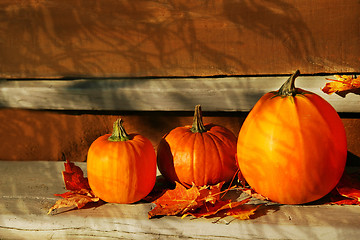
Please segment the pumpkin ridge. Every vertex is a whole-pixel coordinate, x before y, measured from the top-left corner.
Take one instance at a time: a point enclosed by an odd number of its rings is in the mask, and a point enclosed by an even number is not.
[[[237,142],[237,138],[234,134],[233,132],[228,129],[224,128],[224,130],[220,132],[222,133],[220,134],[219,135],[217,131],[216,134],[213,132],[211,132],[212,135],[217,138],[220,142],[225,143],[227,144],[224,144],[228,147],[233,147],[232,144],[233,140],[235,143]],[[235,145],[236,147],[236,143]]]
[[[178,148],[179,149],[183,150],[183,147],[186,145],[182,143],[189,140],[185,138],[187,137],[186,136],[190,135],[190,137],[192,133],[190,131],[186,131],[181,137],[179,141],[176,145],[173,145],[173,139],[171,142],[171,146],[170,144],[171,151],[173,155],[173,157],[174,161],[178,152]],[[178,147],[180,146],[181,148]]]
[[[202,182],[201,185],[206,185],[208,178],[208,171],[207,169],[209,164],[209,160],[211,157],[209,154],[206,141],[206,136],[209,135],[205,132],[203,132],[197,137],[198,139],[197,143],[202,147],[202,150],[201,151],[197,151],[197,154],[196,154],[201,162],[200,161],[202,172],[200,175],[199,171],[194,171],[199,173],[197,174],[202,176],[201,179],[198,175],[196,179],[198,179],[200,178]],[[198,165],[199,164],[195,165],[198,166]],[[200,157],[199,155],[200,152]]]
[[[301,151],[298,151],[300,156],[297,157],[300,159],[305,159],[306,157],[307,152],[305,152],[304,147],[303,147],[306,142],[304,131],[306,131],[300,118],[303,115],[300,113],[300,109],[299,105],[300,105],[298,96],[296,95],[293,100],[294,100],[294,105],[293,109],[295,112],[295,116],[296,124],[295,128],[300,130],[300,133],[295,136],[296,137],[298,142],[296,147],[297,149],[301,148]],[[307,186],[304,185],[305,180],[300,183],[296,185],[300,190],[302,193]],[[300,167],[304,168],[302,169],[298,169],[298,171],[303,172],[301,171],[306,171],[307,168],[306,164],[308,163],[304,161],[302,161]],[[301,101],[302,101],[308,98],[303,98],[305,99],[301,99]]]
[[[216,179],[223,179],[223,172],[225,168],[224,165],[224,161],[222,159],[222,155],[220,151],[221,148],[219,147],[221,142],[222,142],[220,138],[216,135],[212,133],[208,132],[210,133],[207,135],[214,145],[216,150],[217,155],[217,159],[218,159],[217,163],[220,163],[221,169],[220,168],[221,175],[216,177],[218,178]]]
[[[120,158],[116,161],[113,162],[117,165],[112,166],[114,169],[118,169],[118,165],[121,165],[122,171],[123,176],[124,174],[124,179],[127,179],[123,181],[122,182],[120,188],[118,189],[121,189],[116,191],[118,195],[114,197],[119,200],[116,201],[122,201],[124,200],[122,194],[119,192],[126,192],[127,194],[127,198],[132,197],[132,191],[130,194],[129,184],[125,183],[127,182],[126,180],[130,179],[130,171],[129,169],[131,168],[130,163],[127,159],[132,158],[128,155],[132,152],[127,148],[128,143],[127,141],[125,142],[121,142],[124,144],[119,144],[116,151],[117,151],[116,156],[119,156],[120,153],[125,155],[125,157]],[[115,175],[119,174],[117,170]]]
[[[198,179],[198,175],[197,173],[198,171],[197,167],[199,163],[200,158],[197,156],[199,155],[197,149],[198,142],[200,141],[199,138],[202,140],[202,133],[193,133],[194,139],[194,140],[191,151],[193,154],[192,153],[191,169],[192,175],[192,179]],[[198,183],[197,182],[193,182],[191,183],[187,183],[191,185],[194,184],[198,185]],[[203,167],[202,169],[204,169]],[[203,149],[202,150],[203,152]]]
[[[178,159],[181,159],[183,156],[184,148],[185,144],[182,142],[185,142],[185,135],[189,135],[188,134],[186,131],[183,135],[182,131],[180,134],[182,134],[181,140],[180,139],[181,144],[174,144],[174,139],[178,136],[176,135],[172,135],[173,139],[172,138],[170,142],[168,142],[170,150],[170,154],[172,155],[172,161],[173,161],[172,165],[174,172],[174,177],[177,179],[171,179],[173,182],[177,181],[185,186],[186,184],[182,181],[184,180],[179,180],[182,178],[181,173],[182,175],[181,170],[179,173],[177,166],[179,163]],[[167,168],[163,169],[165,175],[167,175]],[[188,169],[189,167],[188,172],[190,172],[191,171],[190,166],[186,166]],[[166,158],[165,160],[161,160],[164,161],[168,161]],[[172,132],[173,131],[169,132],[172,133]]]
[[[129,182],[132,183],[132,186],[129,185],[127,189],[128,195],[132,197],[131,198],[137,197],[136,194],[136,189],[138,189],[138,182],[139,184],[138,177],[138,173],[137,169],[138,169],[143,166],[138,166],[138,161],[137,160],[141,158],[140,154],[139,154],[138,150],[133,142],[134,141],[126,141],[127,145],[128,145],[126,149],[131,153],[131,159],[134,159],[134,161],[129,161],[130,163],[128,171],[135,172],[137,172],[137,174],[130,174],[129,177]],[[131,151],[130,149],[131,147]],[[134,184],[135,182],[135,186]]]
[[[295,97],[291,96],[288,97],[294,100],[289,102],[289,99],[282,97],[276,105],[276,109],[273,109],[272,114],[274,119],[273,121],[288,121],[290,117],[293,118],[291,122],[293,124],[299,125],[298,116],[295,105]],[[286,141],[282,137],[278,138],[276,136],[280,134],[281,135],[283,131],[289,131],[283,127],[287,125],[280,124],[280,126],[274,125],[270,128],[272,130],[266,133],[270,136],[269,139],[273,142],[269,146],[269,157],[272,159],[277,157],[277,152],[283,152],[286,154],[290,151],[292,146],[288,145]],[[281,159],[278,159],[279,163],[274,166],[272,166],[276,172],[281,171],[277,176],[272,176],[273,173],[269,174],[269,178],[273,177],[277,178],[281,176],[282,181],[276,184],[281,184],[287,186],[292,183],[285,180],[292,177],[293,173],[291,172],[291,168],[281,165]],[[290,109],[292,112],[283,112],[282,109]],[[272,197],[269,192],[265,194],[269,194],[270,200]],[[285,120],[284,117],[289,117]],[[273,144],[275,145],[273,149]]]
[[[181,174],[184,174],[182,173],[183,171],[187,171],[191,172],[187,175],[190,175],[193,180],[195,176],[194,165],[194,151],[196,138],[196,134],[195,134],[191,132],[188,132],[185,134],[189,136],[188,139],[185,139],[187,143],[188,142],[192,141],[192,142],[191,146],[193,147],[189,150],[190,149],[183,149],[183,146],[186,146],[186,144],[182,144],[182,146],[180,141],[179,143],[182,151],[185,150],[187,152],[191,152],[193,153],[191,157],[190,155],[187,157],[191,158],[191,161],[187,161],[189,165],[185,165],[187,169],[181,171]],[[175,169],[175,172],[181,183],[188,187],[192,186],[193,183],[192,182],[188,183],[188,178],[185,177],[185,179],[181,176],[179,177],[177,170],[176,172],[176,167],[174,163]],[[180,161],[176,158],[175,159],[176,152],[174,155],[174,162],[176,161],[176,162]],[[178,152],[177,150],[179,149],[176,149],[177,153]],[[190,146],[190,144],[187,145]],[[182,180],[179,179],[184,179]]]
[[[188,127],[186,127],[186,129],[180,141],[175,145],[173,141],[168,142],[169,146],[170,146],[170,150],[173,156],[174,168],[175,174],[179,181],[179,182],[188,187],[192,186],[192,182],[188,183],[187,181],[188,179],[187,177],[184,183],[184,181],[181,175],[185,171],[187,175],[191,176],[194,180],[194,176],[193,161],[186,161],[190,164],[186,165],[186,170],[182,170],[178,171],[176,166],[180,159],[182,162],[181,158],[183,158],[183,152],[190,152],[186,147],[191,145],[186,143],[193,140],[191,152],[195,152],[192,150],[194,149],[195,141],[195,134],[190,131]],[[181,129],[183,132],[184,128],[185,127],[179,127],[179,131]],[[190,155],[186,157],[192,158],[194,157]],[[173,136],[176,137],[178,136]]]
[[[144,137],[140,136],[142,137],[138,138],[141,142],[142,145],[136,144],[134,144],[135,149],[137,150],[136,152],[139,159],[146,159],[145,161],[141,161],[141,162],[138,169],[142,170],[141,171],[140,177],[137,179],[141,181],[142,183],[142,179],[150,177],[148,176],[150,175],[146,173],[150,172],[149,167],[150,167],[148,163],[149,163],[147,156],[142,156],[144,155],[142,151],[140,151],[144,148],[149,148],[149,150],[154,150],[154,148],[152,144],[149,140]],[[154,172],[156,177],[156,166],[151,170]],[[152,187],[148,190],[150,191],[146,193],[146,195],[149,194],[152,189]],[[156,156],[155,152],[152,153],[154,153],[153,155],[156,160]],[[140,189],[145,190],[147,190],[143,187]],[[149,183],[147,180],[146,184],[148,185]],[[155,178],[154,185],[156,180]]]
[[[333,130],[333,123],[330,121],[328,119],[324,110],[325,105],[328,110],[332,110],[332,108],[330,104],[322,99],[320,96],[314,95],[313,98],[319,98],[317,99],[321,100],[321,105],[316,104],[312,104],[310,105],[321,119],[324,125],[325,123],[327,127],[326,129],[329,136],[335,133],[331,131]],[[311,99],[308,98],[305,100],[310,102],[314,100],[312,99]],[[330,150],[331,149],[336,146],[329,146]],[[340,177],[339,175],[339,181],[340,179],[341,175]],[[334,187],[337,185],[335,184],[333,187]],[[331,143],[333,143],[332,141]],[[345,137],[346,139],[346,136]]]
[[[323,125],[323,124],[327,125],[320,131],[327,131],[322,133],[322,136],[327,135],[325,136],[329,136],[333,133],[331,131],[332,127],[325,114],[324,110],[324,106],[319,105],[314,103],[314,99],[312,99],[305,97],[307,98],[302,99],[298,99],[305,102],[304,103],[309,110],[308,111],[313,113],[312,116],[316,118],[319,118],[319,124]],[[317,195],[317,190],[315,185],[313,189],[312,190],[311,186],[306,185],[302,191],[312,191],[313,195]],[[330,149],[331,149],[335,146],[330,146],[334,143],[332,141],[328,143],[331,144],[325,148]],[[330,192],[336,185],[338,181],[336,181],[333,185],[328,191]],[[312,157],[314,158],[321,158],[321,154],[319,155],[319,154]],[[320,99],[322,97],[315,95],[314,94],[312,98],[318,98]],[[304,169],[310,169],[311,171],[311,166],[304,166]],[[322,169],[325,168],[328,163],[323,166],[319,166],[321,170]],[[328,103],[324,101],[319,102],[322,104],[326,104],[327,105]],[[303,138],[305,137],[305,133],[300,133]],[[337,180],[340,180],[341,175],[339,175]],[[300,110],[299,106],[298,108],[297,106],[298,111]],[[302,127],[298,128],[301,129],[305,129]],[[314,153],[310,153],[306,152],[308,154],[312,154]],[[299,116],[301,116],[301,113],[299,113]],[[319,173],[319,175],[323,176],[323,175]],[[320,198],[323,195],[319,195]],[[326,181],[325,179],[322,180]],[[317,161],[316,164],[318,164]],[[306,157],[305,155],[304,158]]]

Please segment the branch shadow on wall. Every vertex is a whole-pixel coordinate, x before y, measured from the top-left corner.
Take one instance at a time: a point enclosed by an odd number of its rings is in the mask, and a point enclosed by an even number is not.
[[[123,68],[117,64],[122,64],[130,76],[148,76],[155,72],[165,76],[179,66],[183,67],[182,71],[191,75],[208,70],[199,68],[198,62],[204,61],[209,63],[209,68],[217,68],[219,73],[232,74],[232,70],[227,65],[236,65],[250,73],[246,60],[247,53],[236,49],[231,53],[223,51],[222,46],[235,40],[240,47],[249,41],[242,33],[250,32],[275,41],[281,41],[287,50],[290,62],[298,58],[306,58],[306,55],[315,50],[315,44],[310,32],[297,9],[285,1],[225,1],[221,3],[191,3],[183,1],[160,3],[156,1],[112,1],[111,4],[101,1],[86,3],[81,0],[57,3],[50,1],[30,1],[22,4],[6,3],[1,4],[0,30],[3,34],[6,48],[2,49],[3,56],[8,59],[7,68],[16,75],[18,72],[22,76],[30,75],[35,71],[54,72],[61,77],[109,77],[124,76],[115,69]],[[227,39],[232,36],[220,36],[227,27],[234,29],[234,39]],[[181,59],[187,59],[187,64],[183,63]],[[219,27],[214,31],[213,26]]]

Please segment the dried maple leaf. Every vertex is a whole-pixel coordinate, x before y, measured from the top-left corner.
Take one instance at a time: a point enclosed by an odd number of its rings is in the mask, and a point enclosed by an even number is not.
[[[198,205],[197,198],[201,195],[197,187],[193,186],[189,189],[187,189],[182,185],[176,181],[176,185],[175,189],[166,191],[160,198],[156,199],[153,203],[157,206],[148,213],[148,217],[151,218],[155,216],[168,215],[182,215],[187,211],[194,208]]]
[[[83,176],[83,172],[81,168],[72,163],[67,160],[64,164],[66,170],[62,172],[65,188],[70,191],[66,192],[62,194],[53,194],[64,198],[59,200],[49,209],[48,214],[49,214],[56,210],[60,208],[76,208],[74,207],[80,208],[84,207],[87,203],[92,202],[98,202],[100,199],[94,195],[88,183],[88,179]]]
[[[328,83],[327,82],[324,88],[322,88],[322,91],[327,94],[331,94],[335,92],[337,93],[342,92],[354,90],[360,88],[360,77],[356,77],[344,75],[340,76],[341,75],[334,75],[336,79],[327,79],[329,78],[326,79],[332,81]]]

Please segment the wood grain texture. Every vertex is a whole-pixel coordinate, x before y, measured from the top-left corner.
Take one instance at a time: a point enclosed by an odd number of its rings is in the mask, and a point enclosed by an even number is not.
[[[61,212],[57,215],[46,215],[48,210],[58,198],[53,196],[54,193],[63,193],[64,189],[61,173],[64,169],[63,162],[48,162],[44,161],[26,162],[10,162],[0,161],[0,223],[0,235],[2,239],[220,239],[338,239],[357,240],[360,233],[358,226],[360,208],[356,206],[341,206],[319,205],[289,206],[285,205],[260,208],[252,220],[236,220],[231,217],[227,217],[223,219],[193,219],[189,217],[182,219],[178,217],[164,217],[156,219],[147,219],[147,212],[154,207],[151,203],[140,202],[133,204],[111,204],[107,203],[100,206],[95,206],[78,210]],[[77,163],[83,170],[86,175],[86,163]],[[234,194],[234,200],[240,195]]]
[[[132,111],[193,111],[195,105],[201,104],[206,111],[249,111],[259,99],[263,95],[268,92],[277,90],[287,80],[288,76],[280,77],[235,77],[213,78],[160,78],[132,79],[90,79],[46,81],[42,80],[12,81],[0,81],[0,107],[32,109],[79,110],[109,110]],[[325,78],[335,78],[331,76],[300,76],[296,81],[296,86],[316,93],[328,101],[339,112],[360,112],[358,93],[348,93],[344,97],[336,94],[328,95],[320,90],[328,82]]]
[[[81,77],[201,76],[230,75],[287,74],[299,68],[304,73],[360,72],[360,2],[356,0],[322,0],[316,1],[306,0],[298,1],[282,0],[278,1],[268,0],[239,1],[235,0],[197,1],[190,2],[185,0],[175,1],[97,1],[91,2],[84,0],[63,1],[53,0],[1,0],[0,5],[0,53],[0,78],[44,78]]]

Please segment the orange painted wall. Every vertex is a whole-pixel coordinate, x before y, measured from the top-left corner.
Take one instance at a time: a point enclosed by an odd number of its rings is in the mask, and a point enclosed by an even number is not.
[[[299,1],[281,0],[253,0],[147,1],[143,0],[137,1],[113,0],[105,1],[67,0],[0,0],[0,78],[108,77],[179,76],[244,75],[273,74],[289,74],[299,68],[303,74],[346,72],[360,72],[360,2],[356,0],[303,0]]]

